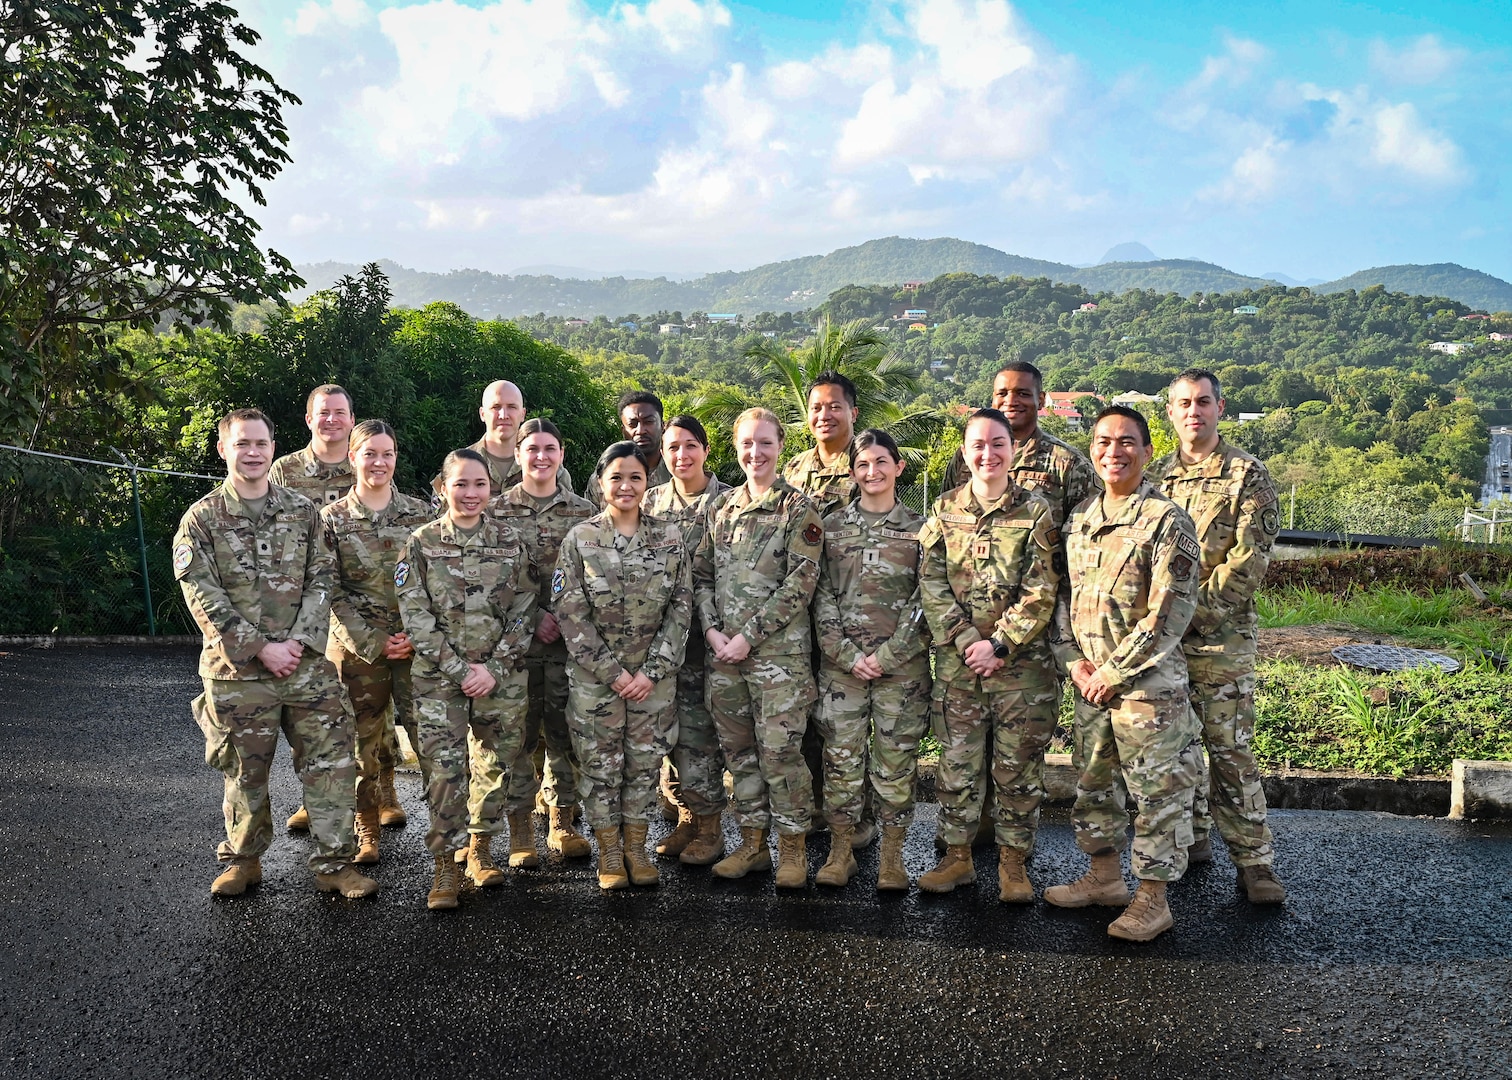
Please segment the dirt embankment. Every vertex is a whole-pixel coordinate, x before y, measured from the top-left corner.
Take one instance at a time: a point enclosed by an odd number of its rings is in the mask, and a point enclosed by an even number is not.
[[[1303,588],[1340,597],[1356,590],[1375,587],[1396,588],[1422,594],[1463,587],[1460,575],[1467,572],[1484,588],[1502,590],[1512,579],[1512,551],[1447,546],[1434,548],[1330,554],[1315,558],[1277,560],[1270,565],[1263,586],[1268,591]]]

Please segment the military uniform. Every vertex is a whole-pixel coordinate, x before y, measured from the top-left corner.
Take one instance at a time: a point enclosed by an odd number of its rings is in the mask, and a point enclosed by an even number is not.
[[[564,540],[550,589],[569,657],[568,723],[580,765],[580,793],[588,826],[596,830],[647,823],[655,806],[660,765],[676,740],[675,675],[682,661],[692,613],[691,566],[678,525],[644,514],[634,536],[619,535],[607,512],[573,528]],[[627,701],[609,688],[622,672],[644,673],[655,685],[648,699],[638,702]]]
[[[303,788],[314,848],[308,863],[317,874],[337,874],[355,854],[353,823],[356,775],[350,705],[333,665],[325,657],[336,568],[312,502],[293,491],[271,484],[260,512],[254,515],[228,480],[185,512],[173,543],[173,566],[187,605],[205,636],[198,669],[205,691],[192,705],[195,718],[206,737],[206,763],[224,773],[225,842],[218,847],[218,859],[228,863],[252,861],[268,849],[273,838],[267,779],[280,729],[284,732]],[[306,647],[294,673],[278,679],[262,665],[257,654],[270,642],[299,641]]]
[[[354,490],[320,510],[326,543],[335,554],[339,581],[332,598],[332,628],[326,656],[335,664],[354,708],[358,764],[357,811],[377,810],[380,802],[378,779],[381,768],[392,767],[394,751],[388,737],[390,704],[394,720],[405,729],[412,747],[420,745],[413,712],[410,660],[390,660],[383,655],[388,636],[403,631],[394,586],[394,566],[411,532],[433,518],[428,504],[394,491],[387,507],[376,511],[367,508]]]
[[[912,820],[919,742],[926,728],[931,680],[927,652],[929,633],[924,623],[919,590],[920,549],[917,537],[923,518],[899,502],[886,515],[871,515],[854,501],[825,518],[825,547],[813,607],[815,624],[822,654],[816,715],[824,746],[824,802],[832,828],[860,823],[868,771],[880,821],[887,826],[908,826]],[[861,680],[851,672],[856,662],[874,653],[885,674],[879,679]]]
[[[674,799],[696,815],[721,814],[727,800],[723,779],[725,765],[713,719],[704,700],[708,651],[703,628],[695,613],[690,626],[683,663],[677,672],[675,696],[677,725],[676,741],[670,755],[674,772],[671,788]],[[674,481],[649,489],[642,501],[642,512],[677,523],[682,532],[685,547],[691,556],[697,549],[705,529],[705,512],[712,500],[730,487],[711,474],[704,491],[688,500],[679,495]]]
[[[1254,599],[1269,563],[1279,524],[1278,499],[1267,471],[1261,461],[1221,440],[1215,450],[1197,463],[1186,465],[1173,453],[1149,469],[1164,493],[1193,519],[1202,552],[1196,610],[1182,645],[1190,675],[1193,707],[1200,721],[1211,768],[1211,783],[1201,777],[1194,802],[1194,839],[1201,841],[1215,822],[1236,866],[1270,865],[1273,860],[1272,836],[1266,822],[1265,796],[1251,746],[1255,722],[1254,695],[1258,619]],[[1211,817],[1208,810],[1209,785],[1212,802]]]
[[[322,461],[316,456],[312,447],[307,447],[275,460],[268,473],[269,482],[295,491],[309,500],[319,508],[334,503],[343,497],[355,486],[356,476],[352,466],[345,456],[338,462],[330,463]]]
[[[1092,496],[1073,513],[1065,538],[1070,592],[1061,598],[1053,643],[1067,668],[1083,658],[1093,663],[1115,693],[1104,706],[1092,706],[1078,692],[1075,713],[1079,776],[1073,822],[1079,847],[1092,856],[1127,848],[1128,796],[1137,804],[1131,865],[1137,878],[1159,881],[1179,880],[1186,868],[1191,836],[1191,798],[1199,772],[1198,724],[1189,704],[1187,668],[1181,645],[1197,602],[1200,552],[1189,517],[1146,478],[1132,495],[1110,507],[1103,496]]]
[[[512,811],[533,806],[538,788],[549,807],[571,807],[577,803],[577,770],[565,713],[568,691],[566,668],[568,653],[561,638],[549,645],[532,638],[525,662],[528,675],[529,706],[524,740],[510,768],[508,807]],[[522,536],[538,585],[538,610],[532,626],[538,624],[542,613],[551,612],[551,581],[565,534],[595,513],[591,504],[561,485],[547,498],[538,499],[526,493],[518,483],[489,504],[488,514],[506,522]],[[534,754],[544,735],[544,765],[539,777],[536,772]]]
[[[476,451],[484,458],[490,478],[490,497],[495,498],[521,481],[523,470],[518,453],[512,458],[498,458],[487,450],[483,438],[466,448]],[[557,472],[558,489],[571,494],[574,490],[572,476],[563,465]],[[443,474],[439,473],[431,481],[431,489],[438,499],[442,497]]]
[[[599,472],[595,470],[586,481],[583,497],[589,500],[596,509],[604,509],[604,500]],[[664,454],[655,468],[650,471],[647,480],[648,491],[658,486],[671,483],[673,479]]]
[[[1050,501],[1011,482],[1001,497],[983,505],[968,484],[942,496],[919,536],[925,557],[921,577],[923,607],[935,642],[934,729],[941,746],[938,781],[940,839],[950,847],[968,844],[984,809],[982,776],[990,770],[995,790],[994,836],[999,846],[1027,853],[1033,846],[1043,794],[1044,754],[1056,726],[1060,697],[1058,680],[1044,631],[1053,617],[1059,585],[1058,534]],[[965,649],[987,638],[1011,648],[1006,664],[990,677],[980,678],[965,664]]]
[[[1043,494],[1051,505],[1053,525],[1062,530],[1071,513],[1087,496],[1102,490],[1102,485],[1087,457],[1063,441],[1038,428],[1034,436],[1016,444],[1009,475],[1017,486]],[[944,486],[946,492],[969,483],[971,478],[962,453],[959,449],[945,473]]]
[[[746,484],[718,495],[709,508],[706,531],[694,560],[695,594],[701,625],[734,636],[743,635],[752,648],[746,659],[735,665],[710,659],[706,697],[733,780],[736,817],[742,828],[764,830],[774,822],[785,835],[807,831],[812,811],[812,787],[800,747],[816,692],[811,668],[812,636],[809,608],[817,582],[823,537],[823,523],[809,500],[780,478],[762,497],[753,500]]]
[[[783,477],[790,485],[809,497],[822,519],[855,498],[858,492],[851,474],[852,468],[848,451],[840,454],[832,465],[823,465],[816,446],[792,458],[783,469]]]
[[[411,533],[393,575],[403,625],[415,648],[412,677],[419,742],[430,814],[427,847],[438,856],[466,847],[468,832],[495,835],[503,829],[507,763],[516,757],[524,737],[527,690],[523,661],[535,626],[536,585],[521,536],[506,522],[485,514],[472,534],[461,532],[448,517],[428,523]],[[470,699],[459,690],[474,663],[485,665],[496,683],[486,696]]]

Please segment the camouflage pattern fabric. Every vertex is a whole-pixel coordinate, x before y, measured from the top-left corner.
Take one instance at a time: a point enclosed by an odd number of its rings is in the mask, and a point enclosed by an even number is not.
[[[486,449],[485,439],[480,439],[466,448],[474,450],[483,456],[490,476],[490,497],[495,498],[516,485],[521,481],[523,469],[518,456],[507,458],[496,457]],[[563,465],[557,472],[557,485],[559,490],[570,494],[575,490],[570,472]],[[430,487],[438,501],[442,498],[442,474],[438,473],[432,480]]]
[[[908,824],[912,817],[919,740],[924,731],[931,683],[926,651],[929,638],[919,595],[920,546],[916,535],[924,519],[899,502],[884,518],[872,518],[853,501],[825,518],[825,547],[812,611],[822,654],[815,719],[823,745],[823,801],[830,826],[860,823],[868,774],[878,817],[886,825]],[[860,680],[851,673],[855,663],[874,653],[885,674],[880,679]]]
[[[921,582],[922,605],[934,640],[936,665],[931,726],[942,748],[937,776],[940,838],[948,845],[968,844],[984,812],[990,773],[997,843],[1024,851],[1032,849],[1043,795],[1043,755],[1054,732],[1060,697],[1058,680],[1045,636],[1060,587],[1059,536],[1048,499],[1011,482],[999,498],[983,505],[968,483],[940,498],[919,536],[924,554]],[[979,677],[965,664],[965,650],[986,638],[1010,646],[1005,665],[988,678]]]
[[[1012,481],[1018,486],[1042,493],[1051,504],[1053,523],[1061,530],[1076,506],[1088,496],[1102,490],[1102,484],[1086,456],[1070,445],[1037,427],[1034,436],[1015,444],[1014,459],[1010,467]],[[947,469],[943,483],[947,493],[970,482],[970,472],[959,449]]]
[[[1194,801],[1194,835],[1199,840],[1206,838],[1215,822],[1237,866],[1272,864],[1272,837],[1266,821],[1265,797],[1251,747],[1255,720],[1253,698],[1258,622],[1254,598],[1267,569],[1280,523],[1278,496],[1262,462],[1220,439],[1218,447],[1199,462],[1183,465],[1178,454],[1168,455],[1150,469],[1164,493],[1192,517],[1202,551],[1201,582],[1196,610],[1183,644],[1191,679],[1192,703],[1200,721],[1212,775],[1201,776]]]
[[[1176,881],[1186,869],[1186,848],[1192,843],[1191,802],[1198,775],[1198,725],[1189,703],[1187,667],[1180,644],[1196,606],[1200,553],[1190,518],[1146,479],[1132,495],[1109,506],[1101,495],[1089,498],[1073,515],[1066,532],[1066,560],[1072,588],[1058,609],[1054,643],[1067,667],[1083,658],[1093,663],[1115,693],[1103,707],[1094,707],[1077,694],[1075,730],[1078,786],[1072,817],[1079,847],[1090,854],[1127,847],[1128,796],[1136,806],[1131,864],[1137,878]]]
[[[813,644],[809,608],[817,582],[823,537],[823,524],[809,500],[780,478],[762,497],[753,500],[746,484],[718,495],[708,511],[706,531],[694,557],[693,572],[696,601],[702,625],[732,637],[742,634],[751,647],[750,655],[736,666],[710,661],[705,695],[734,784],[736,815],[742,827],[766,827],[774,820],[783,832],[807,831],[812,810],[812,783],[800,750],[815,692],[810,656]]]
[[[801,453],[789,461],[783,469],[783,479],[795,488],[808,496],[823,519],[857,497],[858,490],[851,475],[851,463],[848,451],[842,452],[830,466],[823,465],[817,446]]]
[[[677,723],[676,743],[669,755],[672,767],[668,785],[671,798],[697,815],[720,814],[727,802],[723,778],[725,765],[712,718],[705,701],[705,681],[708,649],[695,611],[690,625],[683,663],[676,676],[675,706]],[[704,530],[704,515],[709,503],[729,486],[710,474],[704,491],[688,500],[679,494],[674,482],[649,489],[642,501],[642,511],[676,523],[682,531],[686,551],[696,552]]]
[[[573,806],[577,801],[577,767],[565,713],[568,695],[567,650],[561,638],[548,645],[533,638],[526,659],[529,701],[525,735],[515,760],[510,763],[509,806],[512,810],[533,806],[538,789],[548,806]],[[551,584],[561,544],[569,531],[595,514],[593,505],[560,484],[552,495],[538,500],[517,484],[489,503],[489,514],[512,525],[523,538],[538,587],[538,614],[551,611]],[[543,767],[537,772],[536,754],[544,741]]]
[[[350,492],[357,481],[352,465],[344,456],[339,462],[329,463],[322,461],[316,456],[312,447],[307,446],[302,450],[276,459],[270,467],[268,478],[270,483],[291,489],[306,497],[319,508],[335,503]]]
[[[425,843],[433,853],[447,853],[466,845],[466,832],[495,833],[501,831],[505,810],[505,765],[516,757],[523,737],[526,703],[526,679],[523,666],[536,618],[537,589],[523,540],[507,521],[484,514],[477,531],[465,535],[446,517],[420,527],[409,538],[393,574],[403,624],[416,649],[413,676],[419,754],[425,773],[430,825]],[[497,683],[486,697],[469,699],[459,691],[473,663],[483,664]]]
[[[603,510],[604,502],[599,473],[596,469],[586,481],[583,495],[596,509]],[[659,486],[670,484],[673,478],[664,455],[647,478],[648,491]],[[643,495],[643,506],[645,500]]]

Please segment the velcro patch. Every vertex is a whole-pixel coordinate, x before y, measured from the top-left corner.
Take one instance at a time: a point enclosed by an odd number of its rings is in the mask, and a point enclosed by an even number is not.
[[[394,583],[397,589],[404,587],[409,579],[411,568],[409,563],[405,560],[401,560],[396,563],[394,574]]]
[[[193,548],[189,543],[185,542],[175,546],[173,554],[173,566],[175,574],[181,576],[188,568],[192,562],[193,556]]]
[[[811,523],[805,529],[803,536],[804,541],[810,545],[816,545],[820,543],[823,538],[823,532],[822,527],[815,523]]]
[[[1262,528],[1267,535],[1275,536],[1279,530],[1279,516],[1278,509],[1272,505],[1261,512],[1260,519]]]
[[[1178,533],[1177,544],[1179,549],[1194,561],[1200,562],[1201,552],[1196,540],[1185,532]]]
[[[551,580],[551,591],[553,598],[559,597],[565,588],[565,573],[561,568],[554,570]]]
[[[990,540],[978,540],[973,543],[972,550],[973,557],[977,559],[984,559],[989,557],[991,552],[991,544]]]
[[[1191,575],[1194,563],[1183,554],[1177,554],[1172,561],[1173,576],[1179,580],[1188,580]]]

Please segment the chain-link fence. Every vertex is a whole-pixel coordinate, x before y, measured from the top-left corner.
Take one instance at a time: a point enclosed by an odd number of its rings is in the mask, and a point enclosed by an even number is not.
[[[1467,511],[1464,507],[1429,505],[1398,492],[1382,491],[1348,494],[1311,492],[1293,485],[1279,492],[1280,527],[1284,530],[1314,533],[1361,535],[1421,539],[1443,539],[1460,535]]]
[[[171,569],[171,539],[182,511],[220,481],[215,477],[139,467],[118,454],[118,462],[44,453],[0,445],[0,635],[165,635],[198,633],[183,604]]]

